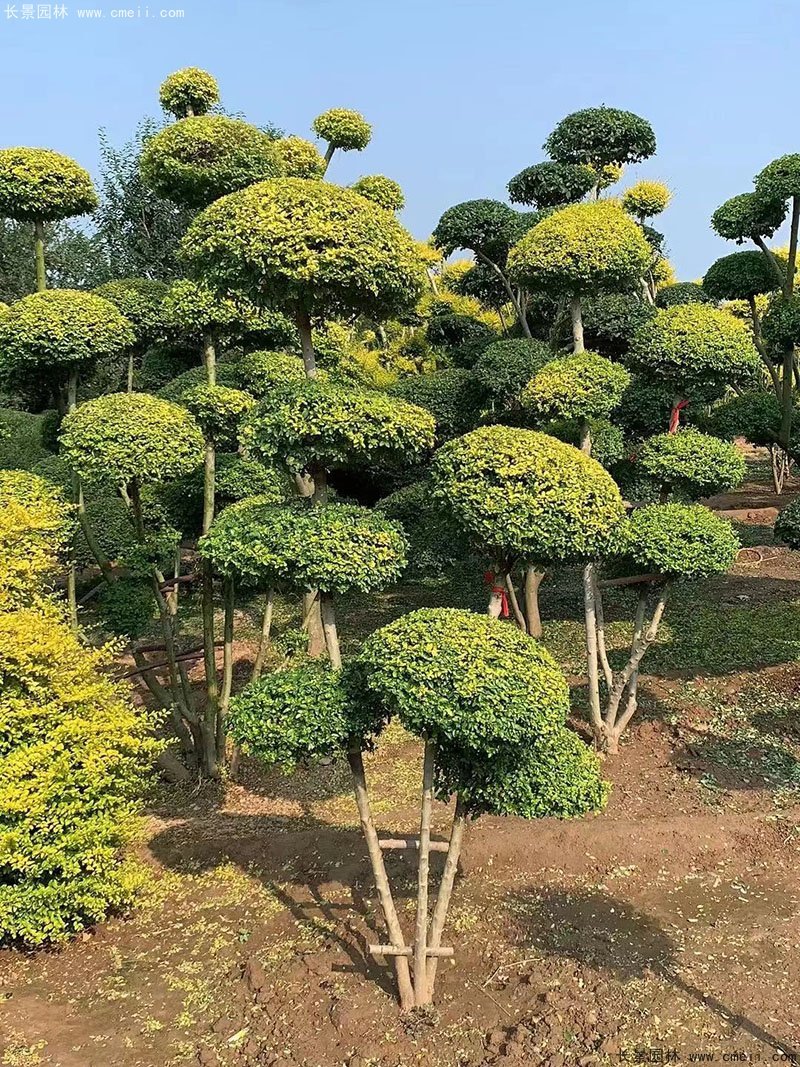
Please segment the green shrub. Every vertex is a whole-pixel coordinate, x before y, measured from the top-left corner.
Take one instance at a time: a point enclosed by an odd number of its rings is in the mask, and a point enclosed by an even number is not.
[[[656,297],[656,305],[660,308],[668,308],[681,305],[696,303],[712,304],[715,300],[700,284],[692,282],[679,282],[661,287],[658,291]]]
[[[400,527],[381,514],[356,505],[333,503],[315,506],[299,501],[293,505],[267,503],[258,498],[248,498],[225,509],[215,520],[209,532],[199,542],[200,551],[221,573],[264,588],[285,581],[295,588],[341,593],[350,590],[368,592],[380,589],[398,579],[405,565],[407,545]]]
[[[544,144],[544,149],[557,162],[586,163],[597,169],[604,167],[640,162],[656,152],[656,140],[650,122],[629,111],[602,106],[583,109],[570,114],[560,121]]]
[[[650,505],[634,510],[624,528],[625,553],[630,557],[636,567],[678,579],[704,579],[725,573],[734,563],[740,544],[731,524],[702,505],[670,503]]]
[[[624,512],[621,496],[612,478],[596,460],[544,433],[501,426],[484,427],[443,446],[437,453],[431,470],[436,494],[476,546],[494,560],[565,561],[591,557],[607,549]]]
[[[136,799],[143,787],[143,776],[155,748],[145,716],[133,707],[127,688],[111,678],[112,657],[107,650],[87,650],[52,611],[22,611],[0,613],[0,798],[0,939],[34,946],[62,940],[130,903],[145,876],[125,852],[140,830]]]
[[[586,420],[608,417],[619,404],[624,391],[630,383],[630,375],[624,367],[594,353],[583,352],[554,359],[538,370],[522,392],[521,402],[524,407],[532,410],[542,417]]]
[[[766,257],[761,251],[750,250],[734,253],[717,259],[709,268],[703,280],[703,290],[716,300],[743,300],[775,290],[780,284]]]
[[[769,446],[776,441],[779,433],[781,418],[781,411],[774,392],[758,391],[752,391],[732,396],[713,408],[709,416],[703,420],[702,425],[704,430],[726,440],[732,440],[741,435],[754,445]]]
[[[307,179],[317,179],[322,177],[326,168],[325,160],[314,144],[303,138],[296,136],[290,136],[277,140],[275,146],[281,161],[282,173],[287,177]]]
[[[629,386],[625,389],[615,414],[615,422],[620,425],[629,438],[636,440],[649,436],[655,429],[668,428],[673,407],[675,394],[669,383],[658,380],[653,380],[633,374]]]
[[[447,571],[468,554],[469,546],[462,530],[434,496],[430,482],[426,479],[400,488],[378,502],[376,509],[391,520],[400,523],[408,539],[408,560],[406,575],[413,579],[442,579]]]
[[[755,178],[755,187],[756,195],[764,201],[777,201],[784,202],[794,197],[800,197],[800,154],[795,153],[782,156],[770,162]]]
[[[136,550],[136,537],[132,519],[128,507],[118,495],[100,495],[96,497],[90,495],[85,503],[86,517],[100,549],[111,562],[125,562],[132,558]],[[82,529],[78,527],[73,544],[73,558],[78,565],[86,567],[95,565],[96,561],[85,539]]]
[[[542,341],[530,339],[505,339],[492,342],[478,357],[473,367],[474,377],[488,396],[504,408],[511,406],[527,383],[541,368],[553,358],[553,350]]]
[[[649,180],[640,180],[626,190],[621,201],[623,208],[640,221],[661,214],[669,205],[671,198],[671,193],[668,187],[660,182]]]
[[[712,227],[718,235],[726,239],[742,243],[755,237],[770,237],[781,227],[786,215],[786,204],[780,199],[765,198],[754,192],[737,195],[724,202],[713,214],[711,219]]]
[[[0,470],[0,610],[27,605],[38,600],[51,588],[59,562],[59,555],[64,554],[74,528],[73,510],[60,490],[36,475],[25,471]]]
[[[86,402],[64,418],[61,435],[62,446],[78,474],[89,481],[105,478],[125,487],[134,481],[142,483],[165,481],[187,473],[202,462],[204,448],[203,437],[193,417],[183,408],[147,394],[126,393],[109,395]]]
[[[311,760],[341,755],[353,742],[360,750],[368,746],[383,724],[382,719],[351,699],[341,674],[319,664],[306,662],[299,666],[265,675],[247,687],[231,701],[229,723],[231,737],[268,764],[280,764],[290,767]]]
[[[407,458],[421,454],[433,446],[435,421],[428,411],[399,399],[376,392],[358,392],[315,380],[306,383],[296,391],[283,393],[276,399],[262,401],[246,421],[241,439],[256,457],[271,461],[277,456],[285,460],[293,471],[303,470],[309,463],[319,462],[328,468],[350,464],[373,464],[400,456]]]
[[[9,408],[1,408],[0,413],[0,468],[7,468],[28,470],[51,457],[54,451],[53,428],[58,425],[58,414],[54,411],[48,411],[38,414],[34,414]]]
[[[20,220],[56,220],[92,212],[97,205],[97,197],[89,174],[70,158],[47,149],[19,147],[0,149],[0,216]]]
[[[220,385],[199,384],[184,394],[182,402],[196,420],[206,438],[213,439],[220,448],[235,448],[238,442],[239,428],[244,417],[254,408],[255,399],[246,392]]]
[[[136,578],[123,578],[103,586],[98,597],[98,608],[106,629],[112,634],[131,640],[138,638],[147,632],[157,612],[156,602],[150,583]]]
[[[190,207],[202,207],[225,195],[279,175],[282,165],[275,140],[263,131],[243,121],[219,115],[205,115],[185,118],[164,128],[146,141],[140,160],[142,179],[160,196]]]
[[[472,429],[478,423],[484,394],[471,371],[460,368],[446,368],[426,374],[410,375],[401,379],[390,390],[391,394],[428,411],[434,416],[436,424],[436,442],[441,443]]]
[[[513,202],[533,206],[540,210],[560,207],[566,204],[579,200],[597,184],[597,175],[593,168],[585,164],[563,163],[547,161],[526,168],[511,179],[508,184],[509,199]]]
[[[793,296],[787,299],[781,296],[772,299],[762,320],[762,329],[765,340],[771,345],[779,349],[792,349],[800,340],[800,298]]]
[[[394,212],[401,211],[405,205],[405,199],[401,186],[395,181],[382,175],[369,175],[360,178],[350,186],[356,192],[387,210]]]
[[[219,102],[219,89],[215,78],[207,72],[197,67],[187,67],[170,74],[160,86],[159,101],[163,109],[180,119],[188,116],[205,114],[211,107]]]
[[[312,129],[315,134],[335,148],[346,151],[354,150],[361,151],[366,147],[371,138],[371,126],[357,111],[341,108],[332,108],[317,116],[312,124]]]
[[[195,367],[198,362],[198,352],[195,344],[173,342],[154,345],[147,349],[142,357],[141,366],[136,372],[135,382],[139,392],[156,392],[186,371]]]
[[[600,293],[582,300],[582,312],[585,342],[588,348],[604,355],[619,356],[627,352],[637,331],[651,319],[655,312],[653,308],[633,294],[619,293]]]
[[[158,397],[167,401],[184,406],[185,397],[199,386],[207,386],[209,380],[204,366],[192,366],[164,384],[157,392]],[[216,379],[218,387],[237,388],[240,383],[240,377],[239,364],[220,362],[216,366]],[[193,362],[196,363],[197,359],[196,353]]]
[[[272,395],[278,390],[290,386],[302,385],[307,379],[302,360],[298,356],[285,352],[256,351],[246,354],[235,367],[240,386],[259,400]]]
[[[637,451],[637,463],[643,471],[665,490],[677,489],[682,498],[696,499],[728,491],[738,486],[744,478],[746,469],[744,458],[736,447],[715,437],[700,432],[692,428],[686,428],[674,433],[665,433],[646,439]]]
[[[543,432],[576,447],[580,446],[584,431],[588,429],[591,440],[591,456],[606,469],[611,468],[624,457],[628,448],[621,429],[607,419],[590,419],[588,420],[560,420],[548,423],[542,427]]]
[[[800,497],[785,506],[779,512],[774,525],[774,534],[777,539],[787,544],[792,549],[800,548]]]
[[[163,303],[169,288],[164,282],[147,278],[124,278],[107,282],[95,288],[94,293],[115,305],[133,327],[137,345],[150,344],[160,339],[165,331],[165,321]]]
[[[365,642],[355,665],[362,699],[398,717],[404,726],[414,734],[430,738],[438,746],[454,745],[473,754],[491,756],[510,747],[523,747],[536,737],[555,733],[562,727],[569,705],[567,682],[552,657],[541,645],[517,629],[489,617],[458,609],[430,608],[411,612],[373,633]]]

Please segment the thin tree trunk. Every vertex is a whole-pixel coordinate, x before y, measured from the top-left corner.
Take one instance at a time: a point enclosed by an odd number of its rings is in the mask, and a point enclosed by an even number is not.
[[[483,253],[476,250],[475,254],[479,261],[490,267],[501,281],[513,306],[520,326],[525,337],[531,338],[532,336],[525,311],[522,301],[514,291],[507,277],[498,265]]]
[[[571,298],[570,305],[570,310],[572,327],[573,345],[573,349],[574,353],[581,353],[585,351],[584,342],[584,334],[580,296],[576,295]]]
[[[270,642],[271,628],[274,606],[274,590],[270,589],[266,596],[265,605],[262,620],[261,636],[259,646],[252,670],[251,681],[256,681],[262,674],[267,652]]]
[[[458,795],[451,832],[449,845],[429,933],[429,945],[432,950],[440,947],[453,889],[467,821],[466,809],[462,798]],[[429,997],[433,997],[438,960],[437,956],[430,956],[427,964]]]
[[[206,770],[210,777],[217,777],[219,764],[220,702],[219,682],[216,665],[216,641],[213,567],[210,560],[204,559],[202,563],[202,612],[206,701],[203,730]],[[208,532],[213,522],[215,511],[216,452],[214,439],[210,435],[205,440],[204,460],[203,505],[202,530],[203,534]],[[202,360],[209,386],[216,386],[216,352],[213,333],[205,330],[202,343]],[[213,748],[213,771],[211,765]]]
[[[222,764],[225,758],[226,740],[226,724],[232,688],[233,672],[233,649],[234,627],[235,597],[235,587],[233,579],[226,579],[224,583],[223,663],[223,679],[216,725],[216,738],[217,760],[218,764]]]
[[[135,367],[135,358],[133,348],[129,352],[127,362],[127,392],[129,393],[133,392]]]
[[[530,636],[537,638],[542,637],[542,626],[539,603],[539,591],[545,572],[529,566],[526,570],[525,577],[525,602],[528,632]]]
[[[593,581],[598,651],[599,661],[601,665],[607,688],[610,692],[613,682],[613,673],[608,659],[605,634],[604,610],[602,596],[596,574],[593,569]]]
[[[322,623],[326,646],[332,667],[337,670],[341,669],[342,661],[335,616],[335,612],[332,595],[328,592],[320,592],[320,607]]]
[[[785,275],[775,255],[760,235],[753,235],[752,239],[765,255],[772,269],[779,287],[782,291],[785,284]]]
[[[506,574],[506,585],[508,597],[515,620],[523,633],[527,633],[527,625],[525,617],[520,607],[511,573]]]
[[[598,747],[603,745],[605,731],[601,711],[599,684],[597,626],[594,568],[593,563],[586,563],[583,572],[586,647],[587,651],[587,672],[590,721]]]
[[[310,317],[305,310],[297,309],[295,316],[295,320],[300,337],[305,371],[308,378],[314,378],[317,372],[315,351],[313,346],[311,322]]]
[[[362,830],[366,843],[379,900],[391,945],[399,949],[406,949],[405,941],[392,896],[379,841],[372,817],[368,795],[362,754],[360,748],[352,747],[348,752],[348,760],[353,778],[354,792]],[[401,1010],[408,1011],[414,1006],[414,994],[407,956],[394,956]]]
[[[322,175],[324,177],[336,149],[334,145],[329,143],[324,156],[324,165]]]
[[[592,445],[592,437],[590,425],[588,421],[584,420],[581,426],[579,445],[581,451],[587,455],[591,455]]]
[[[44,292],[46,289],[46,276],[44,246],[44,226],[42,220],[34,220],[34,240],[37,292]]]
[[[783,284],[783,295],[787,300],[792,296],[794,288],[794,279],[797,261],[798,237],[798,229],[800,225],[800,196],[794,195],[792,199],[789,249],[785,276]]]
[[[431,816],[433,796],[434,764],[434,752],[432,742],[426,739],[424,755],[418,864],[418,879],[416,921],[414,951],[414,986],[415,1002],[417,1007],[424,1006],[430,1002],[427,966],[428,894],[429,886]]]

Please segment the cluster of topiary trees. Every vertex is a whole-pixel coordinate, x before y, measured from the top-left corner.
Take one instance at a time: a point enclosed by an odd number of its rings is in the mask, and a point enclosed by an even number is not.
[[[282,137],[218,112],[219,88],[207,72],[190,67],[165,79],[159,99],[174,120],[147,140],[140,163],[143,182],[192,216],[179,250],[185,279],[121,278],[88,292],[54,289],[29,295],[0,315],[0,373],[7,387],[61,413],[58,454],[35,452],[40,474],[74,500],[68,587],[76,649],[81,625],[77,564],[93,562],[93,584],[83,595],[106,629],[122,637],[154,702],[168,717],[186,772],[218,780],[233,772],[242,749],[273,765],[346,757],[388,937],[372,951],[394,960],[403,1008],[431,1002],[438,959],[453,954],[442,938],[467,820],[481,814],[571,817],[602,808],[607,792],[596,755],[565,725],[569,706],[567,682],[541,643],[540,583],[580,573],[584,612],[589,723],[598,749],[614,754],[637,708],[640,663],[658,632],[672,584],[724,573],[739,547],[730,526],[698,501],[741,482],[744,462],[730,441],[746,408],[755,434],[788,450],[783,407],[787,364],[772,354],[790,336],[794,296],[783,287],[761,322],[757,304],[776,271],[794,275],[768,250],[742,254],[768,262],[768,278],[751,260],[710,270],[708,288],[675,284],[653,219],[669,205],[667,187],[641,180],[619,197],[607,194],[625,168],[655,153],[650,123],[629,112],[597,107],[566,116],[544,144],[549,157],[509,181],[511,203],[477,199],[447,209],[426,246],[414,240],[396,217],[405,202],[398,183],[377,174],[343,187],[326,180],[336,151],[362,151],[370,141],[370,126],[357,112],[333,108],[313,121],[325,151],[299,136]],[[363,756],[393,717],[424,744],[418,838],[380,840],[373,821]],[[32,163],[21,149],[0,157],[0,213],[32,221],[40,261],[43,222],[92,208],[92,184],[45,154]],[[341,599],[382,592],[402,577],[441,582],[455,566],[489,586],[486,614],[453,608],[415,611],[378,630],[356,649]],[[629,655],[615,668],[607,647],[603,590],[611,585],[637,589]],[[417,857],[418,891],[413,938],[402,929],[383,855],[402,846]],[[236,689],[234,667],[243,599],[259,597],[260,634],[249,675]],[[299,610],[306,655],[279,656],[271,643],[276,602]],[[430,841],[433,797],[456,800],[448,841]],[[33,570],[53,518],[44,502],[30,555]],[[791,199],[791,167],[771,177],[772,198]],[[760,396],[762,365],[773,383],[774,407],[744,400]],[[430,854],[447,853],[432,908]],[[0,575],[0,589],[22,580],[13,569]],[[747,317],[728,308],[730,300],[746,300]],[[446,262],[459,249],[474,259]]]

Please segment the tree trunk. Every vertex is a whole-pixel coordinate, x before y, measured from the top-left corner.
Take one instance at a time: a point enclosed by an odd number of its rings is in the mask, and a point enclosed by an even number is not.
[[[584,334],[582,316],[581,301],[580,296],[576,295],[571,298],[570,307],[574,353],[581,353],[585,351],[584,342]]]
[[[223,639],[223,680],[216,725],[216,737],[217,759],[218,764],[222,765],[225,759],[226,741],[226,723],[232,690],[233,672],[233,649],[235,598],[235,586],[232,579],[226,579],[224,583],[224,616]]]
[[[451,832],[449,845],[435,906],[429,934],[429,945],[431,949],[439,949],[449,908],[467,821],[465,805],[458,795]],[[429,997],[433,997],[438,960],[437,956],[430,956],[427,964]]]
[[[262,674],[267,652],[270,642],[271,628],[274,606],[274,590],[270,589],[266,596],[265,605],[262,620],[261,636],[259,646],[252,670],[251,681],[256,681]]]
[[[587,455],[591,455],[592,445],[592,437],[590,425],[588,421],[584,420],[581,426],[579,445],[581,451]]]
[[[434,759],[434,750],[430,740],[426,740],[424,754],[420,830],[418,857],[418,879],[416,921],[414,951],[414,990],[416,1007],[420,1007],[430,1003],[427,963],[428,959],[427,950],[428,907],[431,814],[433,797]]]
[[[46,289],[46,276],[44,246],[44,226],[42,220],[34,220],[34,240],[37,292],[44,292]]]
[[[539,639],[542,635],[542,626],[539,603],[539,591],[545,572],[529,566],[525,573],[525,606],[527,621],[527,632],[531,636]]]
[[[322,177],[324,177],[336,149],[334,145],[329,143],[324,156],[324,165],[322,173]]]
[[[297,309],[295,316],[295,320],[300,337],[305,372],[308,378],[314,378],[317,372],[315,351],[313,346],[311,322],[310,317],[305,310]]]
[[[597,746],[603,747],[605,733],[600,704],[597,627],[594,568],[593,563],[587,563],[584,568],[583,575],[585,622],[585,631],[587,655],[587,672],[590,719]]]
[[[395,947],[402,950],[406,948],[405,941],[392,896],[379,841],[372,817],[366,783],[366,779],[361,750],[353,746],[348,752],[348,760],[353,778],[354,790],[362,831],[364,836],[380,903],[390,942]],[[409,1011],[414,1005],[414,994],[407,956],[394,956],[394,964],[397,977],[399,997],[402,1011]]]
[[[337,670],[341,669],[342,661],[336,623],[334,605],[332,595],[328,592],[320,592],[320,609],[325,642],[332,667]]]

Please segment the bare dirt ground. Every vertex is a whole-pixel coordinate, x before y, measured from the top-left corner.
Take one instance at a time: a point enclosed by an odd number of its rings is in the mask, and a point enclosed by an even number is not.
[[[775,545],[761,509],[777,505],[758,470],[756,480],[714,506],[737,514],[748,547],[731,575],[680,600],[643,681],[642,717],[619,757],[605,765],[614,786],[606,813],[572,823],[483,818],[471,826],[446,937],[456,957],[441,964],[435,1013],[400,1018],[393,995],[392,973],[365,952],[380,926],[346,770],[337,764],[284,776],[246,761],[240,782],[221,792],[162,787],[153,799],[142,855],[153,876],[141,905],[132,915],[117,917],[57,952],[0,952],[0,1064],[16,1067],[166,1067],[181,1064],[290,1067],[429,1067],[737,1061],[800,1062],[800,662],[800,555]],[[367,764],[380,831],[414,832],[421,751],[393,725]],[[407,926],[413,909],[414,871],[403,858],[392,858],[390,872]],[[575,640],[576,631],[546,622],[545,640],[557,649]],[[576,728],[582,729],[580,678],[575,677]],[[448,810],[437,807],[436,830],[446,834]],[[581,655],[569,647],[566,666]]]

